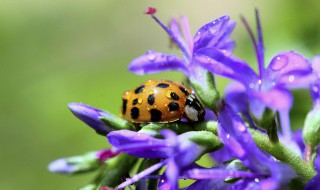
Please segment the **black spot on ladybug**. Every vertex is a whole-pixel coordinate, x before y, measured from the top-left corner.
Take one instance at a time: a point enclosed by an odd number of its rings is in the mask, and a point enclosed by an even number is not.
[[[138,103],[138,99],[134,99],[132,102],[132,104],[133,106],[137,104]]]
[[[171,99],[175,100],[179,100],[179,96],[174,92],[172,92],[170,93]]]
[[[175,102],[171,102],[168,104],[169,110],[170,111],[175,111],[179,109],[179,104]]]
[[[145,87],[145,85],[140,85],[142,86],[137,87],[134,92],[136,93],[134,94],[138,94],[142,92]]]
[[[131,118],[133,119],[137,119],[139,116],[139,109],[137,107],[133,107],[131,110]]]
[[[151,109],[150,111],[151,117],[151,121],[156,122],[161,120],[161,115],[162,115],[161,111],[160,111],[156,109]]]
[[[154,94],[150,94],[148,97],[148,101],[147,99],[149,105],[153,105],[155,101],[155,97]]]
[[[189,93],[186,88],[185,88],[181,86],[179,86],[179,88],[185,95],[189,95]]]
[[[169,87],[169,84],[164,83],[160,83],[155,86],[161,88],[165,88]]]
[[[122,99],[123,102],[122,107],[122,114],[125,115],[127,106],[127,99]]]

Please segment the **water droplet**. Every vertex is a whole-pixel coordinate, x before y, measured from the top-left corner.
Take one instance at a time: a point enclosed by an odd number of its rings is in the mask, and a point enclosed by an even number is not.
[[[229,139],[230,138],[230,134],[227,134],[226,138]]]
[[[173,61],[175,59],[175,55],[171,54],[172,55],[167,56],[167,61]]]
[[[275,71],[281,70],[282,69],[288,64],[288,60],[286,56],[280,55],[274,58],[273,59],[270,64],[271,69]]]
[[[295,78],[293,75],[290,75],[288,79],[290,81],[288,82],[293,82]]]
[[[161,180],[161,183],[164,183],[164,180]]]
[[[147,57],[149,61],[154,61],[156,59],[156,55],[154,54],[148,54],[148,56]]]
[[[249,86],[249,88],[253,89],[254,88],[254,84],[252,83],[250,83]]]
[[[313,92],[318,92],[319,90],[320,89],[316,86],[313,86],[312,89]]]
[[[201,32],[199,30],[194,38],[194,42],[200,41],[199,40],[201,37]]]
[[[238,125],[238,129],[240,132],[244,132],[246,129],[246,127],[244,125],[240,124]]]
[[[199,170],[198,169],[194,169],[193,171],[195,175],[199,174]]]
[[[259,86],[260,85],[261,85],[262,82],[260,78],[258,81]]]
[[[258,182],[261,181],[257,178],[253,179],[256,181],[254,182]]]
[[[216,24],[216,21],[213,21],[212,24]]]

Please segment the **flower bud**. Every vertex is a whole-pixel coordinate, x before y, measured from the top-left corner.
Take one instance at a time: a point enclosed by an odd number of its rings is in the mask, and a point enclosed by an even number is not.
[[[305,121],[303,131],[303,138],[305,143],[313,148],[317,146],[319,144],[320,140],[320,109],[313,109],[308,113],[306,118]]]
[[[98,168],[101,164],[98,159],[97,154],[96,152],[90,152],[84,155],[65,158],[61,158],[54,161],[49,164],[48,168],[51,172],[67,174],[72,174],[83,173],[87,172],[92,171]]]

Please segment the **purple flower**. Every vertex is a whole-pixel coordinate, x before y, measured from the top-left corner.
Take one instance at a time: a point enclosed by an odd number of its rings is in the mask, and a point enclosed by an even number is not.
[[[180,19],[180,25],[178,19],[172,19],[169,27],[165,26],[158,18],[154,16],[154,10],[151,15],[156,21],[168,34],[172,40],[179,48],[183,54],[183,58],[177,56],[173,54],[169,54],[157,52],[150,50],[144,55],[141,56],[134,59],[129,66],[129,70],[139,75],[148,74],[172,70],[177,70],[182,72],[192,80],[196,80],[199,84],[203,84],[205,81],[205,71],[193,61],[195,52],[203,48],[213,48],[217,50],[227,52],[232,51],[235,43],[229,37],[236,23],[229,23],[229,16],[224,16],[206,24],[199,29],[193,39],[192,39],[187,18],[182,16]]]
[[[221,144],[214,144],[214,136],[212,133],[204,131],[193,131],[184,133],[178,136],[169,130],[163,130],[160,132],[166,139],[158,139],[142,133],[125,130],[121,130],[119,131],[114,131],[108,134],[107,137],[109,141],[114,147],[110,150],[106,150],[99,153],[101,160],[107,159],[121,152],[124,152],[130,155],[143,158],[161,158],[165,160],[135,175],[130,179],[119,185],[118,188],[123,188],[138,181],[139,180],[149,175],[156,170],[167,164],[167,169],[160,178],[159,189],[178,189],[178,183],[177,183],[181,170],[194,162],[204,154],[210,150],[221,146]],[[198,135],[202,137],[210,139],[211,144],[207,146],[195,143],[193,139]]]
[[[291,51],[279,53],[273,58],[266,69],[264,65],[264,49],[263,45],[262,34],[258,12],[256,12],[258,40],[256,41],[251,30],[244,19],[243,20],[248,30],[256,52],[259,69],[259,74],[256,74],[254,70],[244,61],[234,56],[210,47],[202,48],[195,53],[194,58],[196,63],[211,72],[229,78],[233,79],[238,82],[233,83],[227,88],[226,95],[226,101],[236,110],[242,112],[247,116],[249,112],[249,106],[256,117],[260,118],[265,108],[268,107],[279,112],[284,135],[287,139],[291,137],[291,133],[289,119],[289,111],[292,105],[292,96],[288,89],[289,88],[307,87],[314,78],[311,66],[307,59],[306,59],[298,53]]]
[[[295,172],[288,166],[284,164],[275,161],[272,157],[267,155],[258,148],[255,144],[245,125],[239,116],[232,110],[230,106],[226,104],[223,108],[219,115],[218,120],[218,133],[220,138],[226,147],[230,150],[234,157],[240,159],[245,166],[250,169],[253,173],[257,175],[261,175],[262,177],[251,178],[241,180],[235,183],[233,186],[239,189],[245,189],[245,187],[249,187],[255,189],[278,189],[286,184],[295,176]]]

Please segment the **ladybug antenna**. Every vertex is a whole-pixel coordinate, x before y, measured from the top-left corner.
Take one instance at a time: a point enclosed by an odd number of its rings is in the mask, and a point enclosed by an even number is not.
[[[144,12],[146,14],[151,15],[152,18],[165,30],[172,40],[173,41],[175,42],[184,55],[189,61],[191,58],[186,48],[178,39],[174,34],[171,29],[164,24],[155,16],[156,10],[156,9],[152,7],[148,7]]]

